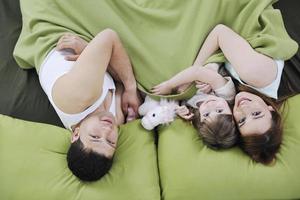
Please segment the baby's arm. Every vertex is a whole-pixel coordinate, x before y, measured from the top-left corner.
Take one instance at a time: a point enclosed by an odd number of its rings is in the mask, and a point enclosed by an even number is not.
[[[194,63],[194,65],[202,65],[206,62],[208,58],[216,52],[216,50],[221,49],[224,54],[226,58],[232,65],[235,70],[241,79],[248,84],[255,87],[264,87],[269,84],[274,80],[276,76],[277,68],[276,64],[273,59],[256,51],[247,41],[238,34],[228,27],[220,24],[215,27],[209,34],[204,42]]]
[[[186,69],[180,72],[170,79],[158,85],[153,87],[151,91],[155,94],[167,94],[171,93],[172,89],[180,85],[195,81],[200,81],[209,84],[212,88],[214,90],[219,88],[226,84],[227,80],[215,71],[211,69],[205,67],[199,66],[191,66]]]

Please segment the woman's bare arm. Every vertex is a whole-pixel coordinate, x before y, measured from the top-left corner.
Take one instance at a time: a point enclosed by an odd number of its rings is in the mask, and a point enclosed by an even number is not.
[[[210,56],[216,51],[220,48],[229,62],[230,62],[242,80],[252,86],[257,87],[263,87],[271,83],[275,78],[277,73],[277,69],[276,64],[273,59],[269,57],[259,53],[254,50],[246,40],[236,33],[231,29],[224,25],[217,25],[210,33],[203,44],[195,61],[195,65],[203,65]]]

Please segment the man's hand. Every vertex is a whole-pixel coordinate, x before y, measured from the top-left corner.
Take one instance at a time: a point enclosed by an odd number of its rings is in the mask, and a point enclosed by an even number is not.
[[[151,90],[152,93],[156,95],[163,95],[170,94],[172,91],[173,87],[170,85],[169,81],[164,81],[166,82],[162,82],[161,84],[154,86]]]
[[[58,41],[56,49],[59,50],[67,49],[71,49],[73,50],[75,54],[73,55],[69,55],[65,56],[65,59],[71,61],[76,61],[82,52],[88,44],[88,42],[87,42],[78,36],[74,34],[69,33],[65,33]]]
[[[138,117],[138,109],[141,104],[141,100],[136,88],[134,89],[125,89],[122,95],[122,108],[123,112],[126,117],[131,119],[131,120],[127,120],[130,121],[132,120],[133,117],[134,119]]]

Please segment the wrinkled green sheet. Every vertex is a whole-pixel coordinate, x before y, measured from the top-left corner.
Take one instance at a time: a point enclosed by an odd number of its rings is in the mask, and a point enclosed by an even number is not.
[[[272,4],[277,0],[190,0],[186,1],[178,0],[169,0],[165,1],[157,0],[126,0],[122,1],[114,0],[93,0],[87,1],[75,0],[71,1],[55,0],[21,0],[20,2],[23,19],[23,28],[14,52],[15,59],[22,68],[31,68],[35,66],[38,71],[41,64],[46,55],[55,45],[61,35],[65,32],[71,31],[80,35],[85,39],[89,40],[102,30],[108,27],[116,30],[125,46],[132,61],[136,78],[141,88],[148,90],[153,86],[167,79],[193,63],[199,49],[207,35],[216,24],[223,23],[241,34],[257,51],[277,59],[289,59],[296,53],[298,45],[288,35],[285,29],[280,12],[272,8]],[[224,57],[219,54],[213,57],[208,61],[224,61]]]
[[[84,183],[79,181],[71,172],[67,167],[66,154],[70,144],[70,131],[50,125],[25,121],[12,118],[0,114],[0,200],[15,200],[19,199],[30,200],[116,200],[160,200],[160,195],[159,178],[158,174],[156,150],[153,134],[150,133],[142,128],[138,120],[120,127],[118,145],[114,158],[114,163],[110,171],[99,181],[91,183]]]

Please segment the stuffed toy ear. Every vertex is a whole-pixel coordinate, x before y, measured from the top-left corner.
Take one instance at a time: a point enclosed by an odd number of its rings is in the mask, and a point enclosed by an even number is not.
[[[159,105],[159,102],[155,100],[152,99],[147,95],[143,104],[140,106],[138,111],[140,116],[143,116],[147,114],[148,112],[154,108]]]
[[[173,105],[169,104],[168,106],[163,106],[163,111],[161,113],[163,121],[162,123],[165,124],[167,124],[173,121],[174,121],[174,119],[176,115],[175,111],[175,107]]]

